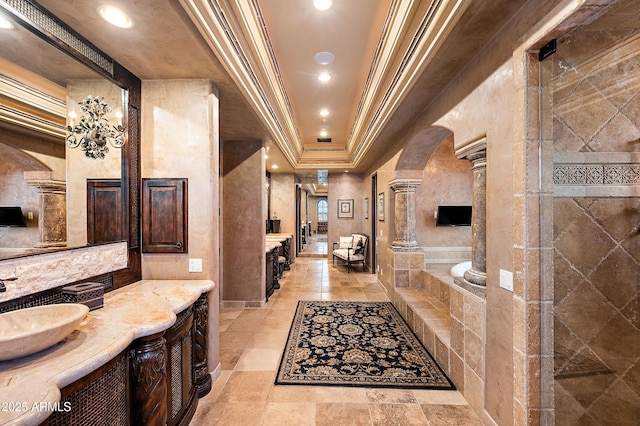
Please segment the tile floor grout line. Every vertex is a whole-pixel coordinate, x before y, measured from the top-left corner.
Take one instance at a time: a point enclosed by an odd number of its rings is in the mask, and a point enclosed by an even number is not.
[[[332,266],[329,259],[297,258],[290,271],[286,272],[281,281],[282,288],[274,293],[268,305],[263,308],[245,308],[235,315],[236,309],[221,309],[219,317],[221,324],[220,336],[232,337],[234,327],[251,328],[249,337],[242,348],[233,347],[233,340],[220,345],[221,374],[210,395],[200,400],[192,425],[292,425],[296,424],[315,425],[335,425],[348,418],[351,424],[422,424],[436,426],[453,424],[480,425],[480,421],[458,391],[413,390],[314,386],[277,386],[273,384],[286,340],[273,339],[273,332],[288,333],[298,301],[302,295],[324,294],[328,300],[369,301],[389,301],[372,273],[346,273],[346,267]],[[271,353],[271,364],[266,371],[267,359],[262,355]],[[343,282],[354,282],[362,287],[342,286]],[[243,365],[237,365],[244,355]],[[276,348],[279,355],[273,360]],[[364,287],[372,293],[364,293]],[[318,287],[322,290],[307,290]]]

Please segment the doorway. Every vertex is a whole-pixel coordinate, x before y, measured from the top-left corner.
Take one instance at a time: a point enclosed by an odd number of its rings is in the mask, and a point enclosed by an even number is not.
[[[326,258],[328,251],[327,231],[328,225],[328,200],[326,196],[320,196],[307,194],[307,227],[306,242],[300,254],[301,257],[307,257]]]
[[[372,209],[371,220],[371,237],[370,241],[374,244],[370,244],[371,250],[371,257],[370,262],[371,268],[371,272],[375,274],[377,271],[378,244],[377,241],[378,226],[377,194],[378,190],[377,179],[377,173],[374,173],[371,178],[371,193],[370,204]]]

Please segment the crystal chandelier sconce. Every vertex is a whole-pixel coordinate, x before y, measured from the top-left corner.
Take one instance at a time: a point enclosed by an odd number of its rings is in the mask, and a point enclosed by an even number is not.
[[[74,124],[75,115],[70,113],[70,125],[66,127],[69,133],[66,139],[67,145],[71,148],[81,147],[87,157],[94,159],[104,159],[109,150],[107,142],[115,148],[122,148],[125,143],[124,127],[121,122],[121,114],[118,114],[119,124],[110,127],[108,120],[105,116],[112,111],[112,107],[106,103],[103,97],[94,97],[88,96],[85,100],[79,103],[82,114],[78,123]]]

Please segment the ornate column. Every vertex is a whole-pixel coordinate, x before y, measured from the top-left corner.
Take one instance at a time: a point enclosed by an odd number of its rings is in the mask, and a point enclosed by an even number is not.
[[[211,391],[212,379],[208,369],[208,357],[207,353],[208,343],[208,300],[207,302],[208,293],[203,293],[198,299],[195,305],[195,348],[194,352],[195,372],[195,380],[199,399],[205,396]]]
[[[38,223],[40,235],[40,242],[35,246],[41,248],[56,247],[65,247],[67,238],[66,229],[66,182],[62,181],[46,180],[26,180],[27,184],[37,188],[39,192],[39,218]]]
[[[392,244],[392,248],[414,248],[418,247],[416,240],[415,196],[416,188],[423,181],[420,179],[395,179],[388,184],[395,194],[395,204],[394,208],[395,214],[395,235]]]
[[[421,184],[422,179],[410,178],[396,178],[388,184],[395,194],[394,211],[394,224],[395,234],[390,250],[391,267],[394,274],[394,287],[401,287],[418,288],[422,287],[422,271],[424,267],[424,255],[416,240],[415,194],[417,186]]]
[[[486,286],[486,138],[481,139],[472,143],[461,149],[456,151],[456,157],[468,160],[472,163],[473,181],[472,225],[472,267],[464,275],[464,280],[468,283],[479,286]]]
[[[167,379],[166,375],[167,359],[166,343],[163,336],[164,332],[138,339],[129,351],[132,391],[132,419],[134,425],[150,425],[165,426],[167,419]]]

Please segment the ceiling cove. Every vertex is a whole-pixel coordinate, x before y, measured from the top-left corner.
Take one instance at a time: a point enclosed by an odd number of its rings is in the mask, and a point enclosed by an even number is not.
[[[299,114],[287,91],[287,70],[281,69],[269,32],[268,24],[263,15],[259,0],[179,0],[181,4],[215,56],[219,59],[257,115],[293,169],[356,169],[393,115],[471,2],[470,0],[433,0],[429,2],[416,2],[412,0],[389,0],[380,3],[388,9],[379,34],[374,34],[377,40],[364,81],[359,84],[361,88],[349,126],[345,143],[341,145],[321,147],[304,143],[295,117]],[[317,52],[309,52],[312,57]]]

